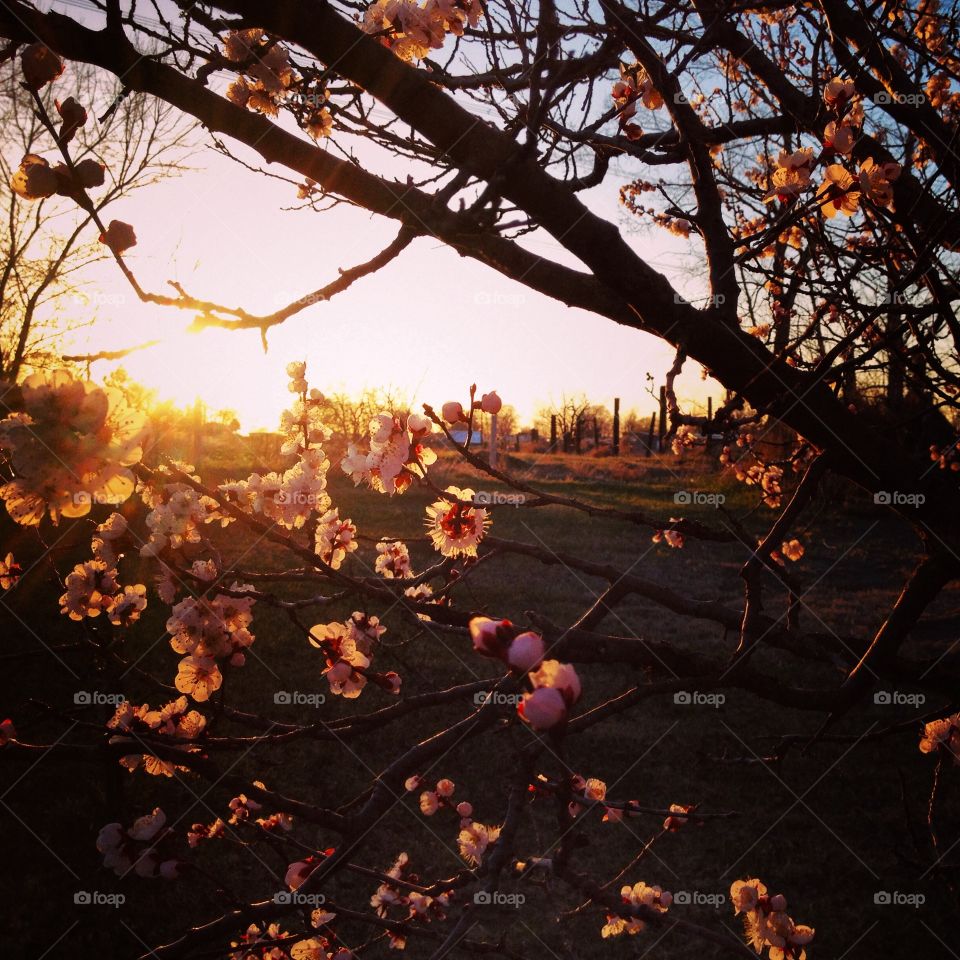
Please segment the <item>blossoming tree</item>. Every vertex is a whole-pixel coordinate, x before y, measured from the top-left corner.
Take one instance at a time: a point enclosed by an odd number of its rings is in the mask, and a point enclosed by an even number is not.
[[[881,682],[913,686],[944,703],[928,720],[919,748],[947,765],[957,758],[956,667],[946,644],[927,660],[908,655],[906,642],[931,604],[960,572],[956,440],[937,409],[952,406],[960,383],[956,315],[958,59],[956,19],[928,0],[863,9],[844,0],[734,7],[711,3],[563,5],[502,0],[378,0],[371,4],[235,0],[185,4],[158,26],[129,4],[106,0],[88,21],[15,0],[0,8],[0,28],[49,129],[49,151],[25,157],[10,186],[24,200],[66,195],[89,213],[128,284],[143,300],[197,313],[199,323],[261,332],[367,278],[425,236],[563,303],[665,339],[678,351],[666,384],[672,446],[678,454],[722,433],[721,465],[752,490],[768,521],[759,540],[734,516],[716,524],[562,497],[486,465],[468,446],[476,415],[501,408],[493,389],[371,420],[368,437],[331,465],[323,398],[300,360],[286,367],[293,404],[281,417],[288,469],[213,484],[184,463],[144,464],[141,423],[117,395],[59,372],[8,385],[0,437],[10,474],[0,494],[18,524],[84,521],[93,505],[142,503],[142,514],[113,511],[91,526],[90,556],[64,576],[63,618],[111,629],[94,635],[99,655],[131,669],[137,624],[151,604],[162,605],[172,660],[151,703],[124,702],[91,739],[134,776],[167,779],[193,793],[203,781],[236,791],[226,810],[189,825],[148,804],[140,818],[106,824],[95,839],[105,866],[126,879],[203,880],[199,848],[267,841],[287,856],[282,895],[250,899],[217,876],[227,907],[150,953],[154,956],[344,958],[388,946],[439,959],[459,950],[515,956],[507,934],[476,931],[482,906],[503,897],[513,875],[540,875],[579,895],[604,939],[667,930],[696,942],[690,949],[803,960],[814,933],[768,878],[738,877],[728,890],[734,913],[744,915],[748,948],[722,927],[685,919],[681,903],[634,864],[590,864],[581,839],[598,825],[652,817],[666,834],[719,829],[731,812],[678,802],[661,809],[616,791],[570,762],[570,740],[648,700],[688,690],[741,690],[773,705],[822,715],[821,740],[840,717],[856,713]],[[144,290],[123,256],[135,243],[150,243],[148,225],[100,222],[92,202],[104,173],[72,158],[70,142],[83,105],[61,106],[59,128],[36,92],[69,81],[68,62],[89,62],[297,175],[305,201],[347,201],[397,224],[396,237],[373,259],[345,270],[316,292],[264,317],[177,289],[172,296]],[[913,525],[920,560],[876,634],[839,639],[800,626],[800,583],[791,568],[809,551],[796,530],[830,475],[844,478]],[[601,561],[496,537],[496,511],[467,488],[433,484],[434,444],[465,423],[469,439],[457,451],[474,470],[524,496],[524,507],[550,505],[643,528],[665,551],[727,543],[744,547],[743,596],[702,601]],[[465,704],[458,718],[371,768],[368,788],[351,799],[329,782],[299,798],[230,771],[245,752],[364,737],[437,706]],[[374,702],[330,723],[285,723],[231,702],[229,681],[257,655],[257,610],[281,610],[316,654],[331,697]],[[539,609],[517,624],[475,606],[463,587],[476,567],[502,555],[565,567],[608,584],[570,626]],[[690,304],[582,197],[614,173],[630,171],[620,199],[631,214],[687,239],[705,258],[706,302]],[[407,696],[402,673],[377,664],[393,619],[449,637],[491,671],[484,679]],[[416,571],[404,541],[359,530],[329,492],[332,469],[404,506],[403,493],[422,486],[434,496],[424,519],[435,560]],[[366,861],[371,835],[407,792],[435,831],[455,840],[461,863],[455,875],[399,849],[391,866]],[[724,640],[694,649],[606,633],[610,610],[637,594],[675,615],[721,626]],[[442,767],[449,753],[484,739],[503,804],[482,817]],[[223,526],[239,527],[282,548],[295,568],[253,571],[224,562],[215,534]],[[689,361],[707,369],[730,393],[709,421],[683,411],[672,384]],[[839,668],[839,679],[804,687],[762,657],[768,651]],[[641,679],[600,695],[589,689],[590,663],[642,666]],[[372,160],[403,157],[412,172],[399,180],[337,155],[362,137]],[[543,230],[571,256],[561,263],[530,252],[522,237]],[[1,728],[11,750],[65,751],[73,744],[35,744],[18,734],[16,716]],[[532,840],[524,821],[546,807],[554,822],[550,841]],[[787,429],[788,442],[776,457],[761,440],[773,421]],[[357,876],[370,885],[369,904],[340,902]],[[884,403],[867,405],[865,390],[882,375]],[[17,558],[6,557],[0,586],[16,582]],[[342,619],[323,615],[335,600],[356,608]],[[292,580],[317,592],[290,598],[282,589]],[[373,561],[373,577],[352,563],[365,550]],[[789,598],[782,614],[772,589]]]

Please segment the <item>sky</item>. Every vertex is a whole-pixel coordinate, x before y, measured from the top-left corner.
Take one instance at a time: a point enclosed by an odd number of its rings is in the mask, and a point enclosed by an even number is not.
[[[417,403],[465,399],[473,381],[482,393],[494,388],[529,424],[539,408],[580,392],[610,407],[618,395],[623,410],[653,411],[647,373],[660,384],[673,359],[673,348],[650,336],[549,299],[429,239],[420,238],[391,264],[325,303],[312,305],[269,332],[269,351],[264,355],[258,330],[186,332],[191,314],[139,302],[113,262],[98,264],[90,276],[98,321],[75,336],[69,352],[96,352],[160,338],[161,344],[114,363],[100,362],[92,370],[97,379],[121,364],[131,376],[185,407],[199,396],[211,411],[227,408],[236,411],[244,430],[272,428],[289,399],[283,367],[292,359],[306,359],[310,383],[327,393],[393,385]],[[336,278],[338,270],[367,260],[394,239],[397,224],[345,206],[322,212],[284,209],[296,205],[295,187],[248,170],[212,149],[204,148],[192,156],[182,175],[139,190],[109,207],[109,216],[133,224],[139,243],[125,257],[143,287],[170,294],[167,280],[178,280],[190,294],[259,313],[270,312]],[[704,294],[695,277],[700,253],[697,240],[629,230],[628,239],[643,257],[669,276],[690,300]],[[595,212],[628,223],[618,203],[618,185],[642,171],[624,166],[605,185],[581,196]],[[721,392],[715,383],[701,381],[699,368],[691,362],[678,384],[680,396],[701,402]],[[540,232],[521,241],[536,253],[578,266],[551,237]],[[401,179],[406,172],[398,160],[387,166],[371,156],[376,172]],[[85,318],[90,306],[71,304]],[[239,157],[260,160],[239,148]]]

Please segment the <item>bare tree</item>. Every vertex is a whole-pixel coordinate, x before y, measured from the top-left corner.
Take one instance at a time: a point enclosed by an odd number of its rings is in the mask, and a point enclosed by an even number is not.
[[[89,290],[85,281],[86,268],[105,257],[108,250],[97,240],[91,215],[68,197],[55,196],[32,203],[5,189],[0,196],[2,272],[0,276],[0,378],[16,380],[24,366],[48,366],[57,356],[58,339],[72,324],[93,322],[104,297],[111,295]],[[137,95],[121,96],[122,86],[102,72],[80,62],[71,70],[70,95],[85,107],[90,117],[74,139],[74,160],[94,159],[108,170],[106,183],[95,191],[94,208],[101,215],[118,200],[165,177],[182,173],[191,149],[193,123],[164,102]],[[0,159],[0,178],[8,183],[25,155],[36,153],[45,132],[30,95],[24,90],[15,60],[0,66],[0,119],[5,133]],[[54,113],[54,93],[48,87],[43,94],[47,110]],[[63,89],[56,96],[66,99]]]

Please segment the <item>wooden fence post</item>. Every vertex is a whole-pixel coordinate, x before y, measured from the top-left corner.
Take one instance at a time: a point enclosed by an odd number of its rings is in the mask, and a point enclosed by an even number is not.
[[[618,456],[620,452],[620,398],[616,397],[614,401],[613,428],[613,436],[612,440],[613,448],[613,455]]]
[[[667,410],[666,387],[661,385],[659,397],[659,422],[658,445],[658,451],[663,453],[664,439],[666,432]]]

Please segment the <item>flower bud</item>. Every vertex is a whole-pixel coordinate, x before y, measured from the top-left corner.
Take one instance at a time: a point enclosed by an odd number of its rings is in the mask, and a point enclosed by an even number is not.
[[[567,707],[563,696],[557,689],[542,687],[524,695],[523,701],[518,705],[518,715],[535,730],[541,731],[550,729],[563,722],[567,715]]]
[[[542,662],[545,650],[542,638],[537,634],[529,630],[518,635],[512,642],[507,652],[507,664],[513,669],[523,673],[527,673],[538,669]]]
[[[481,400],[481,409],[486,413],[491,414],[495,414],[499,413],[502,407],[502,400],[494,390],[489,393],[483,394]]]
[[[37,42],[26,47],[21,55],[21,65],[25,83],[28,89],[36,91],[54,80],[64,72],[64,62],[43,43]]]
[[[465,415],[463,407],[459,402],[451,401],[443,404],[441,412],[444,420],[451,424],[459,423],[465,420]]]
[[[511,627],[510,620],[496,620],[486,617],[473,617],[469,624],[469,628],[475,652],[488,657],[502,657],[508,641],[504,634]]]
[[[424,415],[415,413],[411,413],[407,418],[406,428],[414,435],[422,435],[429,432],[431,424],[429,419]]]
[[[119,255],[128,249],[136,245],[136,236],[132,226],[122,221],[112,220],[105,233],[101,234],[99,239],[115,253]]]
[[[545,660],[537,671],[530,674],[530,679],[536,688],[550,688],[559,691],[568,705],[572,705],[579,700],[581,693],[581,686],[578,675],[572,665],[553,660]]]

